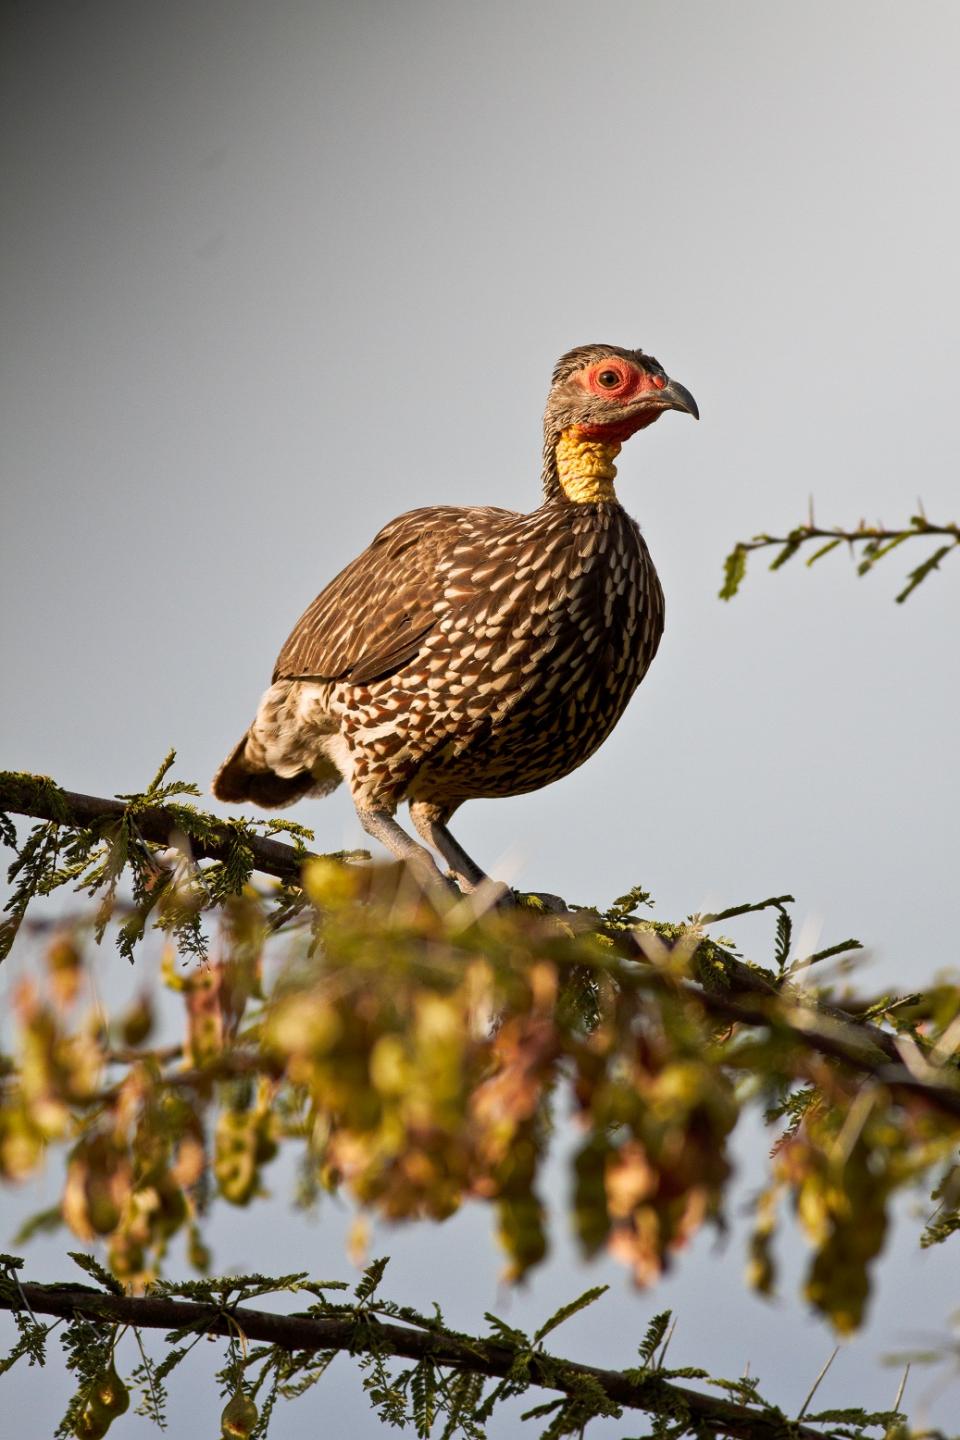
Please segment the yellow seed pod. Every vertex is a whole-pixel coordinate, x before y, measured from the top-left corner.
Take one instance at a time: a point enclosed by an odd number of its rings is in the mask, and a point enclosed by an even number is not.
[[[77,1440],[102,1440],[109,1428],[113,1417],[107,1413],[99,1405],[89,1401],[81,1412],[78,1419],[74,1424],[73,1433]]]
[[[193,1268],[204,1273],[209,1270],[212,1258],[210,1250],[203,1241],[199,1231],[192,1226],[188,1234],[187,1251],[189,1261]]]
[[[224,1408],[221,1415],[221,1440],[247,1440],[255,1427],[258,1419],[257,1407],[242,1389],[238,1389]]]
[[[349,904],[356,898],[359,880],[358,871],[336,861],[321,857],[317,857],[306,862],[303,869],[303,885],[310,899],[319,909],[334,910]]]
[[[47,950],[46,959],[52,989],[55,996],[62,1004],[70,1004],[77,997],[83,970],[82,959],[78,948],[69,936],[61,935],[54,939]]]
[[[258,1180],[256,1156],[257,1135],[256,1130],[256,1116],[251,1112],[224,1111],[217,1122],[215,1141],[214,1173],[220,1192],[228,1202],[238,1205],[247,1205],[256,1192]]]
[[[112,1419],[126,1412],[130,1402],[128,1388],[117,1372],[112,1361],[108,1368],[95,1378],[91,1404]]]
[[[268,1163],[276,1156],[278,1149],[279,1120],[276,1114],[265,1101],[261,1101],[255,1113],[255,1138],[254,1157],[257,1165]]]
[[[120,1033],[124,1044],[131,1048],[139,1046],[147,1039],[153,1028],[154,1020],[153,1007],[149,996],[141,995],[124,1014],[120,1021]]]
[[[305,1055],[321,1056],[331,1051],[340,1039],[343,1031],[343,1022],[332,1004],[320,996],[310,995],[279,1002],[267,1019],[265,1036],[266,1046],[284,1056]]]
[[[403,1095],[409,1084],[409,1063],[404,1042],[398,1035],[384,1034],[379,1037],[372,1048],[369,1065],[370,1078],[375,1089],[383,1096]]]
[[[178,1232],[187,1217],[187,1203],[181,1188],[168,1173],[161,1177],[154,1188],[157,1198],[157,1205],[152,1218],[152,1228],[155,1234],[168,1238]]]
[[[87,1182],[88,1222],[93,1232],[98,1235],[108,1235],[116,1229],[121,1219],[121,1209],[114,1177],[111,1173],[101,1174],[92,1171]]]
[[[0,1116],[0,1173],[4,1178],[18,1181],[27,1178],[42,1162],[44,1151],[43,1138],[29,1116],[21,1111],[11,1111]]]
[[[702,1102],[704,1095],[704,1068],[695,1061],[675,1061],[666,1065],[657,1077],[653,1087],[656,1098],[667,1105],[691,1108]]]

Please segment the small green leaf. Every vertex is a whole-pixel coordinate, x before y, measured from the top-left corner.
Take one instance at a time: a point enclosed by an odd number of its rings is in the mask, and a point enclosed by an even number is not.
[[[789,914],[784,908],[779,908],[777,923],[775,947],[775,958],[778,969],[782,970],[788,959],[792,936],[792,922]]]
[[[520,1419],[524,1421],[536,1418],[542,1418],[553,1413],[566,1403],[564,1396],[560,1398],[537,1406],[521,1414]]]
[[[17,1231],[14,1237],[14,1243],[24,1244],[38,1235],[51,1233],[60,1228],[65,1224],[62,1205],[59,1204],[48,1209],[37,1212],[26,1219]],[[0,1263],[4,1259],[0,1255]]]
[[[484,1318],[495,1332],[500,1339],[511,1345],[517,1345],[527,1347],[530,1343],[529,1338],[524,1332],[509,1325],[491,1312],[484,1312]]]
[[[645,1334],[638,1351],[645,1367],[649,1368],[669,1328],[672,1317],[672,1312],[668,1310],[654,1316],[648,1325]]]
[[[573,1301],[561,1307],[534,1334],[534,1341],[539,1342],[549,1333],[575,1314],[591,1305],[607,1291],[609,1286],[605,1284],[600,1286],[590,1288]]]
[[[858,567],[858,574],[862,576],[868,572],[875,563],[912,536],[915,532],[911,530],[906,530],[895,536],[884,545],[877,541],[872,542],[865,547],[863,559]]]
[[[732,599],[738,591],[746,573],[747,553],[745,546],[739,542],[727,556],[724,562],[724,582],[718,597],[726,601]]]
[[[776,571],[788,562],[799,550],[803,541],[803,536],[797,532],[792,532],[783,546],[769,566],[770,571]]]
[[[145,796],[153,796],[159,789],[165,777],[176,761],[176,750],[172,746],[145,790]]]
[[[815,551],[805,562],[806,566],[809,568],[821,558],[839,546],[842,542],[842,538],[838,537],[829,541]]]
[[[389,1257],[382,1257],[372,1261],[365,1269],[360,1281],[355,1289],[355,1294],[359,1302],[364,1302],[373,1296],[380,1284],[389,1261]]]
[[[121,1296],[125,1294],[123,1285],[92,1256],[83,1252],[68,1251],[68,1255],[78,1266],[93,1278],[97,1280],[105,1290],[115,1295]]]
[[[941,546],[920,565],[909,573],[907,586],[895,597],[897,604],[903,603],[910,595],[934,570],[939,568],[941,560],[948,554],[950,550],[956,548],[957,541],[953,544]]]

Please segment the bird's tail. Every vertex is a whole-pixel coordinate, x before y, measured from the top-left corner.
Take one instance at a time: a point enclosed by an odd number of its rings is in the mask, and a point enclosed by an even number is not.
[[[249,802],[268,809],[284,808],[309,794],[324,795],[334,788],[341,780],[340,771],[323,757],[310,768],[282,776],[267,765],[262,746],[256,742],[251,732],[247,732],[216,773],[212,786],[214,797],[229,803]]]

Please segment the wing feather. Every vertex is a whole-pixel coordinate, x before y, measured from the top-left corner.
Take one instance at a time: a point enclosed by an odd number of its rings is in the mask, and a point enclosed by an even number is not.
[[[359,684],[387,677],[412,661],[439,620],[436,608],[445,590],[437,565],[453,551],[480,514],[491,515],[495,512],[438,506],[409,511],[384,527],[365,550],[334,578],[301,616],[281,651],[273,680],[303,678],[330,681],[347,678]]]

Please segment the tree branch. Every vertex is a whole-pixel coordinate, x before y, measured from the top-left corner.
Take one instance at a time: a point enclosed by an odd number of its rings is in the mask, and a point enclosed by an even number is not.
[[[911,517],[909,526],[893,529],[881,525],[871,526],[862,521],[854,528],[824,528],[815,524],[811,515],[809,523],[799,525],[784,535],[758,534],[748,541],[738,541],[724,562],[724,583],[719,594],[720,599],[729,600],[738,592],[746,573],[747,557],[751,552],[767,548],[776,548],[777,552],[769,568],[774,571],[787,563],[801,548],[812,542],[820,542],[806,561],[808,567],[845,542],[853,550],[858,544],[863,546],[857,574],[866,575],[877,562],[907,540],[922,537],[941,538],[946,541],[909,573],[905,586],[895,598],[901,604],[940,564],[947,554],[960,547],[960,524],[953,522],[941,525],[931,524],[922,513]]]
[[[414,1360],[428,1359],[438,1366],[495,1378],[507,1377],[524,1352],[501,1342],[460,1335],[439,1327],[423,1330],[380,1321],[366,1314],[361,1325],[355,1315],[322,1317],[300,1314],[283,1315],[234,1305],[227,1310],[200,1303],[154,1296],[115,1296],[81,1285],[50,1285],[22,1282],[14,1299],[0,1293],[0,1309],[18,1310],[21,1297],[35,1314],[53,1315],[68,1320],[84,1317],[146,1329],[174,1330],[191,1326],[204,1333],[235,1338],[238,1328],[248,1339],[276,1345],[287,1351],[328,1351],[373,1352]],[[611,1401],[627,1408],[669,1416],[688,1417],[697,1434],[741,1440],[782,1440],[789,1423],[778,1409],[762,1410],[678,1386],[657,1375],[603,1369],[533,1351],[527,1352],[529,1380],[538,1387],[573,1396],[585,1380],[599,1386]],[[788,1430],[794,1440],[824,1440],[824,1431],[796,1422]]]
[[[778,537],[762,534],[747,542],[740,542],[745,549],[751,550],[774,546],[782,546],[797,538],[807,541],[813,539],[832,539],[853,543],[863,540],[872,540],[884,543],[927,535],[948,537],[960,543],[960,525],[952,522],[945,525],[935,525],[918,516],[914,518],[910,528],[889,529],[882,526],[871,526],[861,522],[855,529],[846,529],[841,527],[823,528],[811,523],[799,526],[787,535]]]
[[[658,935],[640,929],[607,931],[626,952],[651,966],[642,983],[661,983],[668,988],[681,987],[707,1012],[735,1023],[777,1029],[805,1048],[839,1061],[889,1087],[913,1093],[952,1118],[960,1118],[960,1088],[942,1080],[917,1050],[919,1073],[904,1064],[894,1036],[867,1021],[857,1020],[838,1008],[824,1005],[789,1004],[789,994],[751,967],[731,956],[724,980],[737,995],[751,997],[752,1003],[744,1003],[692,982],[680,982],[662,973],[656,965],[657,953],[670,948]],[[122,801],[61,790],[46,778],[15,772],[0,772],[0,807],[2,811],[79,828],[101,830],[124,819],[128,808]],[[252,850],[256,870],[298,884],[303,861],[314,854],[280,842],[255,836],[246,831],[243,842]],[[191,835],[190,843],[196,858],[226,860],[236,839],[235,825],[205,816],[205,835]],[[136,825],[145,839],[165,846],[182,831],[182,818],[163,805],[136,809]],[[567,911],[564,919],[582,925],[589,912]],[[190,1071],[177,1074],[175,1084],[188,1087],[194,1077]],[[244,1074],[256,1066],[241,1057]],[[686,932],[679,943],[690,943],[694,932]]]
[[[960,1120],[960,1086],[942,1082],[917,1048],[917,1064],[925,1073],[915,1073],[900,1061],[891,1063],[872,1051],[874,1034],[894,1043],[894,1038],[860,1022],[834,1020],[835,1034],[821,1028],[833,1019],[818,1007],[785,1006],[761,1002],[750,1005],[708,992],[686,981],[682,987],[695,1002],[708,1012],[736,1023],[753,1027],[764,1026],[786,1035],[793,1041],[826,1057],[834,1059],[890,1088],[914,1093],[936,1109]],[[865,1028],[872,1033],[860,1035]],[[851,1038],[851,1029],[859,1033]],[[947,1072],[956,1076],[956,1069]]]
[[[128,808],[123,801],[59,790],[45,777],[16,772],[0,771],[0,811],[83,829],[102,830],[123,820]],[[304,859],[312,858],[313,853],[281,842],[246,833],[244,843],[252,852],[256,871],[298,884]],[[145,839],[155,844],[168,845],[182,832],[182,821],[165,806],[153,806],[136,810],[136,826]],[[190,845],[196,859],[227,860],[236,839],[236,828],[231,822],[214,822],[205,837],[190,836]]]

